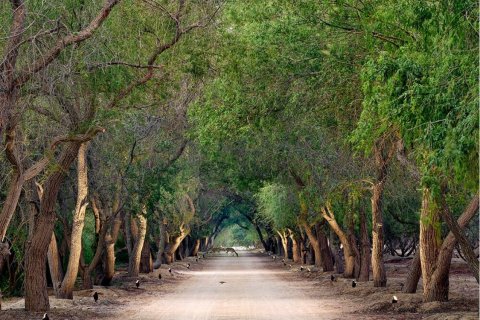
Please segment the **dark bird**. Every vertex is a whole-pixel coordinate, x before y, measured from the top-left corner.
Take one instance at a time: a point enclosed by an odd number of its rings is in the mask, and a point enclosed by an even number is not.
[[[355,288],[357,284],[357,283],[354,279],[352,282],[352,288]]]
[[[218,283],[222,284],[227,283],[225,281],[221,281]]]
[[[293,265],[289,264],[289,267],[292,268],[292,266]]]
[[[205,260],[205,253],[202,254],[202,255]]]
[[[190,263],[187,263],[187,269],[190,269],[190,265],[191,267]]]
[[[281,259],[283,260],[281,261],[285,263],[285,259]]]
[[[43,316],[42,320],[50,320],[50,318],[49,318],[47,313],[46,312]]]
[[[162,279],[162,277],[161,273],[159,273],[158,278],[161,279]]]
[[[330,280],[333,281],[331,282],[336,281],[336,279],[334,275],[331,275]]]
[[[398,298],[395,296],[393,296],[392,300],[392,304],[397,303],[398,302]]]
[[[196,262],[198,262],[198,258],[196,258]]]
[[[98,300],[98,298],[99,296],[97,292],[94,292],[93,297],[95,302],[99,301]]]
[[[138,287],[139,289],[140,283],[139,279],[138,281],[137,279],[135,283],[137,289]]]
[[[171,275],[173,276],[172,269],[170,267],[168,270]]]
[[[304,269],[303,265],[302,267],[301,265],[300,270],[303,271]]]
[[[286,266],[286,264],[287,263],[283,262],[283,265]]]

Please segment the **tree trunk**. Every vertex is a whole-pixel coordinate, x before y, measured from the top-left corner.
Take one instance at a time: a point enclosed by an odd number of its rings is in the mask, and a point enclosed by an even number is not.
[[[350,212],[348,215],[348,236],[351,246],[351,247],[354,252],[355,261],[354,264],[354,276],[357,280],[358,279],[360,272],[360,252],[358,251],[357,244],[357,240],[355,235],[354,224],[354,220],[353,213]]]
[[[383,139],[375,144],[374,149],[375,162],[377,174],[375,183],[373,184],[371,201],[372,213],[372,252],[371,256],[372,262],[372,274],[374,283],[374,287],[386,287],[387,279],[383,258],[384,239],[383,216],[382,207],[384,188],[387,177],[388,169],[391,159],[395,151],[395,148],[392,143],[388,151],[386,148],[386,143],[389,142]],[[384,154],[387,150],[388,154]]]
[[[160,238],[158,246],[158,251],[156,256],[156,260],[153,265],[153,269],[157,269],[161,266],[167,239],[166,222],[167,221],[162,221],[159,226]]]
[[[420,245],[420,252],[424,293],[423,298],[424,302],[439,301],[447,301],[449,289],[449,271],[454,248],[457,242],[453,232],[449,233],[438,250],[438,243],[438,242],[433,243],[437,246],[432,249],[432,247],[427,246],[433,242],[429,236],[432,235],[436,236],[435,232],[439,232],[433,227],[437,224],[427,224],[428,220],[421,220]],[[479,206],[478,195],[476,195],[459,218],[457,222],[460,228],[466,227],[471,219],[478,213]],[[422,219],[430,213],[431,221],[438,223],[439,217],[438,207],[431,204],[430,193],[428,189],[424,189],[424,196],[422,202]],[[432,253],[433,249],[437,249],[435,257]],[[428,227],[434,230],[432,233]]]
[[[420,221],[420,255],[424,294],[424,302],[439,301],[448,301],[448,283],[441,282],[432,285],[432,276],[434,272],[439,251],[439,240],[441,236],[439,227],[439,214],[437,206],[431,203],[432,202],[430,190],[425,187],[423,191]]]
[[[138,214],[136,218],[137,218],[138,222],[138,226],[135,224],[138,228],[138,233],[133,246],[131,255],[129,260],[128,275],[131,277],[138,277],[139,274],[141,254],[144,242],[147,229],[147,221],[146,217],[142,214]]]
[[[24,183],[24,179],[23,175],[19,174],[18,172],[14,171],[10,180],[10,184],[8,190],[7,196],[3,204],[2,210],[0,214],[0,240],[4,239],[9,225],[18,204],[18,202],[22,189]]]
[[[288,258],[288,246],[287,237],[284,231],[277,231],[278,235],[279,234],[282,244],[283,252],[285,260],[289,259]]]
[[[200,243],[201,243],[200,239],[196,239],[195,242],[194,247],[193,247],[191,255],[194,256],[196,256],[198,253],[200,247]]]
[[[87,167],[86,162],[88,143],[83,143],[78,150],[77,165],[77,178],[78,182],[76,206],[73,217],[70,246],[70,252],[67,269],[64,279],[63,279],[61,287],[58,292],[57,298],[66,299],[73,299],[73,289],[78,273],[81,252],[82,250],[82,236],[85,218],[85,214],[87,205],[88,185]]]
[[[171,241],[168,243],[164,253],[164,256],[167,264],[172,264],[175,258],[175,253],[178,248],[182,242],[184,238],[188,235],[188,232],[186,228],[185,230],[184,224],[181,224],[179,228],[180,233],[179,234],[179,235],[175,237],[173,241]],[[207,249],[208,247],[208,242],[207,244]]]
[[[255,226],[256,231],[263,246],[266,252],[271,251],[271,249],[270,247],[264,239],[263,235],[260,228],[257,224],[254,224]]]
[[[415,293],[417,289],[418,283],[420,279],[422,270],[421,272],[420,252],[418,248],[413,259],[411,263],[409,273],[407,277],[403,291],[405,293]]]
[[[382,207],[383,182],[374,184],[373,189],[373,194],[371,199],[372,209],[372,268],[374,287],[386,287],[387,279],[383,259],[384,236]]]
[[[442,199],[441,197],[442,206],[441,215],[443,220],[447,225],[449,229],[454,235],[456,240],[459,244],[466,261],[473,275],[476,279],[478,284],[479,280],[479,262],[468,240],[462,231],[461,228],[456,221],[455,221],[446,201],[445,196],[446,191],[444,186],[442,189]],[[476,201],[476,205],[478,208],[478,199],[479,197],[477,193],[474,197],[473,201]],[[473,202],[469,205],[475,205]]]
[[[168,243],[164,253],[165,259],[167,264],[170,264],[174,262],[175,258],[175,253],[178,248],[182,242],[184,237],[185,236],[177,236],[172,241]]]
[[[122,222],[121,216],[117,215],[114,220],[113,224],[110,231],[106,234],[105,238],[104,267],[104,274],[101,280],[101,286],[108,286],[110,285],[115,273],[115,245],[120,229]]]
[[[153,272],[153,261],[149,243],[149,242],[146,236],[145,238],[141,253],[140,270],[141,273],[149,273]]]
[[[354,276],[355,258],[355,254],[351,246],[351,242],[347,236],[340,227],[337,222],[334,216],[331,208],[327,208],[323,207],[321,212],[323,216],[329,224],[331,228],[335,233],[338,237],[343,247],[344,256],[345,262],[344,277],[349,278],[353,278]]]
[[[278,252],[277,253],[279,256],[284,255],[283,251],[282,240],[280,236],[275,236],[275,239],[277,243]]]
[[[369,281],[370,258],[370,244],[367,226],[366,212],[363,206],[360,206],[359,211],[361,246],[361,255],[360,272],[358,277],[358,281],[364,282],[365,281]]]
[[[29,311],[44,311],[49,309],[49,303],[47,291],[46,276],[46,262],[48,247],[50,243],[56,217],[54,210],[59,189],[70,166],[75,159],[81,143],[75,142],[71,142],[66,145],[61,154],[57,163],[58,169],[50,175],[44,185],[44,190],[40,206],[40,212],[36,219],[33,233],[26,246],[25,261],[25,308]]]
[[[328,243],[328,240],[326,235],[319,224],[318,223],[316,229],[317,233],[317,237],[319,244],[321,252],[322,260],[322,264],[323,272],[332,271],[334,270],[334,261],[331,249]]]
[[[306,223],[303,223],[303,226],[310,242],[310,244],[314,252],[315,266],[319,267],[319,268],[323,266],[322,258],[321,254],[320,245],[316,235],[312,230],[310,226]]]
[[[292,242],[292,256],[293,262],[297,263],[301,263],[302,259],[301,256],[300,245],[297,237],[291,230],[289,236]]]
[[[60,289],[63,277],[63,271],[59,254],[58,250],[56,237],[54,232],[52,232],[51,240],[48,249],[47,256],[49,269],[53,285],[54,292],[57,297],[59,289]]]

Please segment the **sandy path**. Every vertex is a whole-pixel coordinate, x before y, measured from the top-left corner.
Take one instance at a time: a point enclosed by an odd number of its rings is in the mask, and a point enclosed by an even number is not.
[[[268,268],[267,264],[272,262],[269,257],[241,253],[241,257],[213,257],[208,259],[202,271],[193,272],[191,277],[179,285],[173,293],[152,299],[137,306],[136,310],[127,312],[122,312],[122,319],[142,320],[157,319],[293,319],[345,319],[340,310],[341,301],[326,301],[307,296],[305,288],[305,280],[300,283],[292,283],[284,278],[286,271]],[[227,283],[220,284],[220,280]]]

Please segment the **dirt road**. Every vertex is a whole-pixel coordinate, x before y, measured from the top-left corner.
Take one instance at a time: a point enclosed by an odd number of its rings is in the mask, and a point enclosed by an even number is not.
[[[340,308],[343,304],[341,299],[332,300],[316,299],[308,294],[311,283],[303,280],[294,281],[288,280],[288,272],[278,268],[274,269],[268,267],[272,259],[263,255],[256,255],[245,253],[241,253],[239,258],[225,256],[208,258],[202,271],[192,272],[192,276],[178,286],[174,292],[154,300],[147,301],[138,306],[136,310],[121,314],[123,319],[141,320],[158,319],[273,319],[279,320],[286,319],[345,319]]]

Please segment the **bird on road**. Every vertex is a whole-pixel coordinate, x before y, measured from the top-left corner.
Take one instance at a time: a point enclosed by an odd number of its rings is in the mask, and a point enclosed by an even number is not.
[[[304,269],[304,267],[302,265],[300,268],[300,271],[303,271]]]
[[[168,269],[168,270],[171,275],[173,276],[173,273],[171,268]]]
[[[394,295],[392,299],[392,304],[393,304],[398,302],[398,298]]]
[[[161,273],[159,273],[158,278],[161,279],[162,279],[162,277]]]
[[[190,265],[191,267],[190,263],[187,263],[187,269],[190,269]]]
[[[218,283],[222,284],[227,283],[225,281],[221,281]]]
[[[352,282],[352,288],[355,288],[357,284],[357,283],[354,279]]]
[[[93,296],[95,303],[99,300],[98,299],[99,296],[97,292],[94,292]]]
[[[135,284],[137,289],[138,289],[140,285],[140,281],[138,280],[136,280]]]
[[[333,275],[331,275],[330,279],[332,282],[336,281],[336,277]]]
[[[50,318],[49,318],[47,313],[44,313],[42,320],[50,320]]]
[[[198,262],[198,258],[196,258],[196,262]]]
[[[287,265],[284,261],[283,264],[285,267]]]
[[[285,259],[281,259],[283,260],[281,261],[285,263]]]

